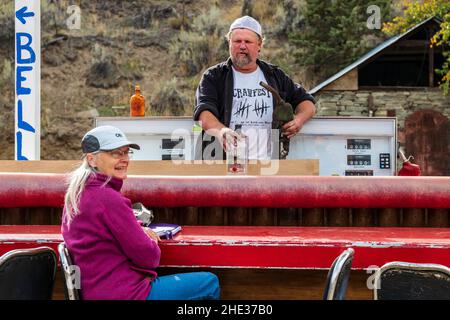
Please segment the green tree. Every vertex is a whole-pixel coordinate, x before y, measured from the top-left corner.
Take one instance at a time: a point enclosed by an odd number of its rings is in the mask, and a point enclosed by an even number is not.
[[[306,66],[311,76],[322,79],[331,75],[343,67],[353,62],[374,45],[370,43],[369,38],[376,39],[386,36],[378,29],[368,28],[368,20],[372,14],[366,10],[372,5],[379,7],[379,16],[381,21],[389,19],[391,0],[306,0],[306,8],[304,15],[303,27],[290,33],[289,38],[290,43],[295,47],[294,52],[297,62],[301,65]]]
[[[404,2],[405,9],[402,16],[395,17],[392,21],[384,24],[382,29],[386,34],[391,35],[399,34],[404,32],[410,28],[428,18],[435,16],[442,20],[439,31],[430,39],[430,46],[442,46],[445,59],[445,61],[441,69],[436,70],[437,74],[442,77],[439,83],[440,87],[445,95],[448,95],[450,84],[450,51],[447,49],[450,44],[450,0],[425,0],[420,3],[408,1]]]

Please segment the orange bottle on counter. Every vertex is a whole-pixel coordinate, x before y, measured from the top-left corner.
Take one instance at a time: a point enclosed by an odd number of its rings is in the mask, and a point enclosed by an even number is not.
[[[140,86],[137,84],[135,87],[135,94],[131,97],[130,102],[130,116],[133,117],[140,116],[144,116],[145,114],[145,100],[143,95],[141,95]]]

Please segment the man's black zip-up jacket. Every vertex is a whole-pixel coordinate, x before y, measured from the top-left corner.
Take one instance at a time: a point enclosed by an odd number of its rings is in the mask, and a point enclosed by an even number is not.
[[[234,86],[233,79],[232,63],[230,57],[228,60],[212,67],[205,71],[197,89],[196,96],[196,104],[194,112],[194,121],[198,121],[200,113],[207,110],[214,114],[218,120],[228,127],[230,123],[231,119]],[[294,83],[281,69],[274,65],[265,62],[261,60],[257,60],[257,64],[261,69],[269,85],[275,88],[280,94],[281,98],[292,105],[294,110],[299,103],[308,100],[315,103],[314,98],[302,87],[298,84]],[[276,106],[275,99],[272,104]]]
[[[196,92],[194,115],[193,114],[194,121],[198,121],[201,112],[207,110],[214,114],[219,121],[228,127],[231,120],[234,84],[231,57],[228,60],[211,67],[205,71],[200,82]],[[257,63],[264,75],[268,84],[275,88],[279,93],[282,99],[291,104],[295,110],[298,104],[304,101],[308,100],[315,103],[313,96],[306,92],[304,88],[291,79],[278,67],[258,59]],[[273,96],[273,106],[277,105]],[[198,150],[197,152],[196,159],[199,159]],[[203,143],[202,149],[205,149],[205,143]]]

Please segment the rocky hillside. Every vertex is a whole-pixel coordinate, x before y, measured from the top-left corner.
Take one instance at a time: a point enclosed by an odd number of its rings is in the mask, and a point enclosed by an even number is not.
[[[146,0],[127,1],[123,0],[76,0],[41,0],[42,51],[41,56],[41,159],[79,159],[79,142],[83,134],[91,127],[95,116],[128,115],[128,104],[135,84],[139,83],[146,100],[146,115],[191,115],[193,108],[193,96],[202,72],[205,68],[226,58],[228,54],[226,41],[224,37],[231,22],[242,14],[250,14],[259,19],[263,26],[267,38],[261,57],[279,65],[297,81],[309,88],[313,85],[294,62],[286,36],[291,29],[301,27],[303,0],[273,0],[257,1],[219,0],[215,1],[203,0],[154,1]],[[14,98],[13,89],[14,73],[14,38],[13,0],[3,0],[0,9],[0,132],[2,136],[0,151],[0,159],[14,159]],[[70,4],[77,4],[81,10],[81,23],[79,30],[70,30],[67,26],[68,14],[67,9]]]

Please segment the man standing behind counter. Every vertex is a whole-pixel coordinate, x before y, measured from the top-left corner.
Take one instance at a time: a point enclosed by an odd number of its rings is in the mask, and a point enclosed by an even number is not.
[[[272,115],[275,102],[272,94],[260,85],[260,81],[267,83],[278,91],[282,99],[294,106],[295,115],[293,120],[284,124],[282,128],[282,134],[290,139],[300,131],[305,122],[309,120],[315,113],[314,98],[302,87],[294,82],[278,67],[258,59],[259,54],[263,44],[262,28],[258,21],[249,16],[244,16],[235,20],[231,25],[227,35],[230,56],[228,60],[211,67],[204,73],[197,89],[196,96],[196,104],[194,112],[194,121],[199,121],[204,131],[210,136],[215,137],[221,147],[226,150],[226,141],[240,137],[235,131],[236,125],[240,125],[243,133],[249,137],[249,159],[265,160],[272,158],[272,145],[271,141]],[[202,141],[203,159],[223,159],[223,154],[218,155],[205,151],[206,143]]]

